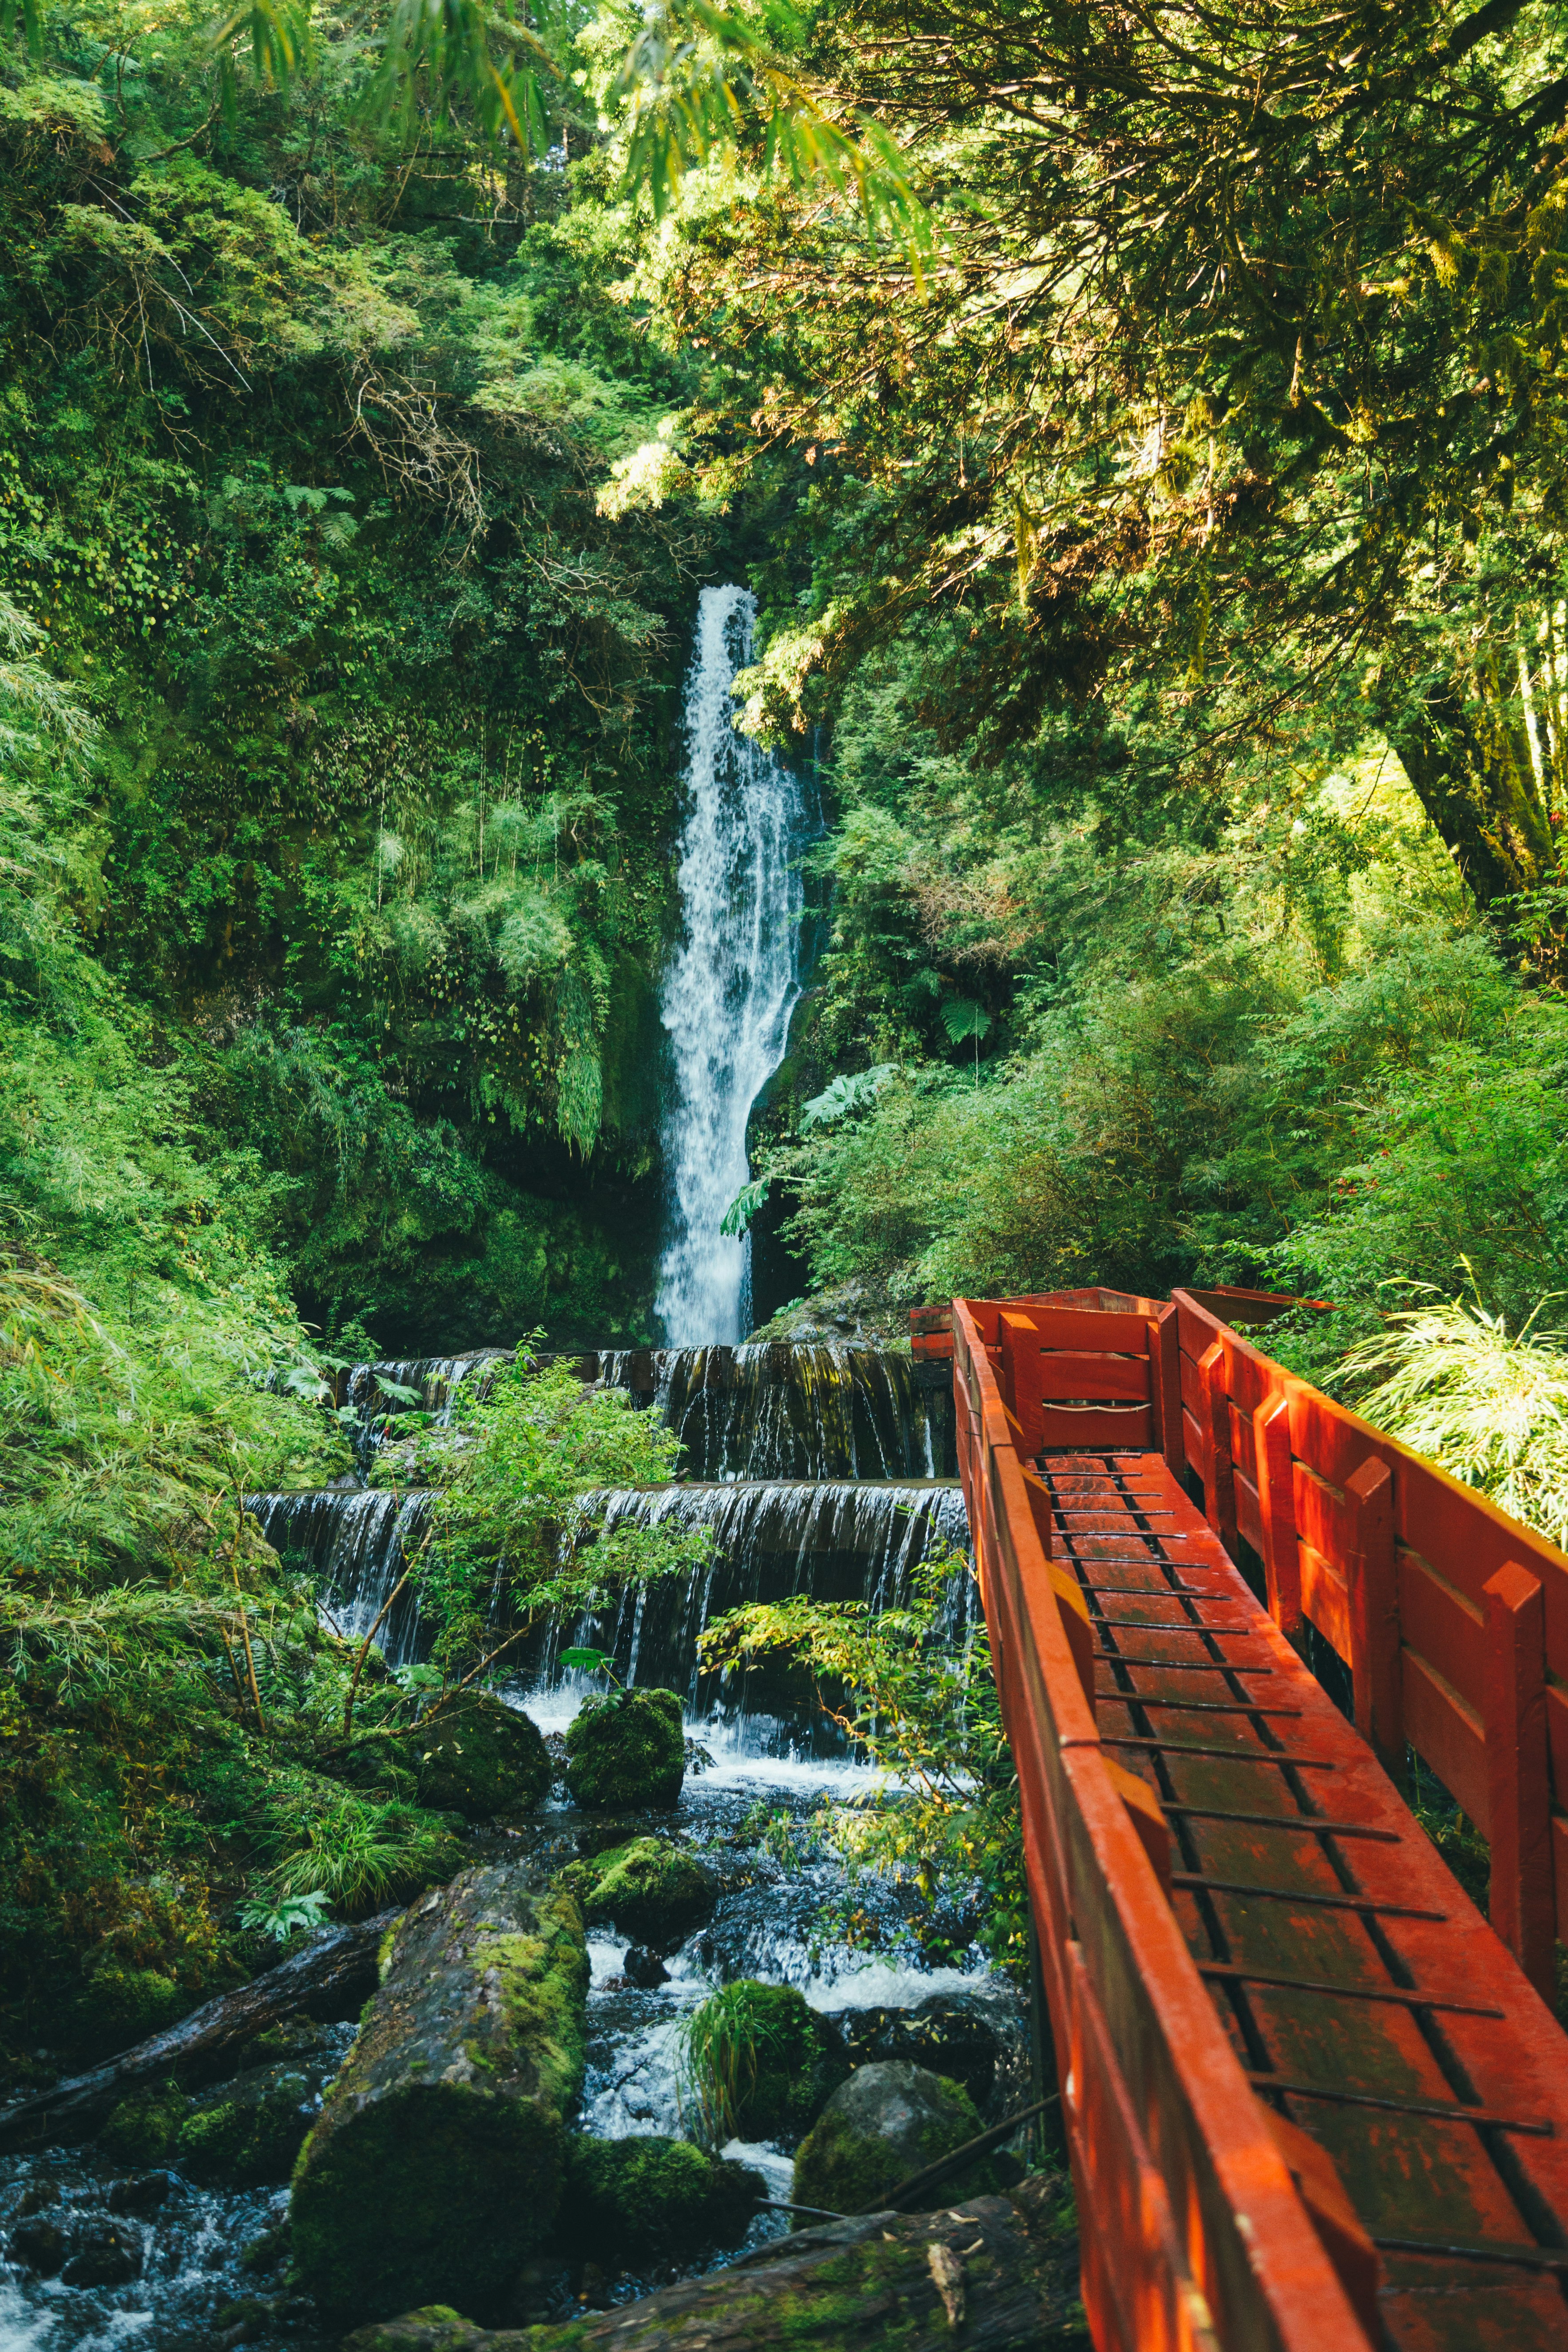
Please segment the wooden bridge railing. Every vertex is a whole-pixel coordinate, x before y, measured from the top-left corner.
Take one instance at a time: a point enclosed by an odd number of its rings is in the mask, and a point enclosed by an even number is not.
[[[1206,1518],[1234,1557],[1238,1534],[1262,1561],[1270,1612],[1287,1634],[1312,1622],[1352,1672],[1356,1725],[1396,1780],[1402,1780],[1406,1745],[1424,1759],[1491,1843],[1490,1924],[1548,2003],[1553,1999],[1556,1939],[1568,1939],[1568,1819],[1555,1808],[1568,1799],[1568,1557],[1426,1461],[1261,1355],[1235,1327],[1237,1294],[1177,1291],[1164,1327],[1178,1341],[1180,1413],[1167,1419],[1163,1442],[1168,1462],[1202,1477]]]
[[[1258,1582],[1279,1634],[1301,1649],[1310,1622],[1350,1668],[1356,1727],[1397,1782],[1414,1748],[1491,1842],[1490,1926],[1530,1980],[1522,1983],[1479,1920],[1454,1929],[1531,2063],[1557,2068],[1552,2004],[1557,1936],[1568,1935],[1568,1557],[1264,1356],[1236,1326],[1264,1320],[1283,1303],[1257,1294],[1178,1292],[1171,1303],[1093,1291],[1008,1301],[961,1301],[914,1318],[917,1351],[953,1353],[958,1448],[997,1678],[1018,1769],[1026,1859],[1079,2195],[1086,2304],[1100,2352],[1205,2346],[1365,2352],[1355,2284],[1355,2214],[1336,2252],[1333,2174],[1314,2191],[1300,2143],[1254,2095],[1193,1959],[1169,1895],[1169,1842],[1152,1790],[1102,1748],[1095,1717],[1094,1635],[1078,1574],[1053,1552],[1064,1475],[1096,1456],[1131,1478],[1160,1454],[1171,1475],[1201,1479],[1207,1529],[1192,1511],[1189,1524]],[[1190,1508],[1167,1480],[1165,1513]]]
[[[1199,1977],[1140,1829],[1141,1787],[1102,1751],[1071,1628],[1078,1614],[1066,1578],[1049,1572],[1049,1521],[1028,1479],[1028,1437],[1003,1396],[1005,1349],[1015,1397],[1025,1334],[1005,1332],[1011,1305],[1037,1319],[1035,1302],[957,1302],[952,1315],[959,1454],[997,1680],[1008,1724],[1030,1726],[1028,1738],[1015,1738],[1026,1856],[1079,2193],[1086,2308],[1100,2352],[1211,2352],[1217,2345],[1263,2352],[1366,2352],[1368,2340]],[[1171,1412],[1173,1312],[1152,1301],[1119,1301],[1117,1348],[1146,1366],[1137,1396],[1120,1387],[1111,1410],[1143,1415],[1163,1447]],[[1061,1412],[1045,1366],[1035,1406],[1025,1363],[1025,1413]],[[1065,1320],[1051,1332],[1068,1341],[1096,1336]],[[1081,1364],[1076,1395],[1096,1394]],[[1052,1353],[1099,1353],[1079,1344]],[[1094,1316],[1104,1351],[1105,1316]]]

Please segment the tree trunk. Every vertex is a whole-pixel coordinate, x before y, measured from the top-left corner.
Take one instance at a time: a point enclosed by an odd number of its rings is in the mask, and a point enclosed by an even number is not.
[[[1492,668],[1423,690],[1385,719],[1388,736],[1426,811],[1481,908],[1540,886],[1554,868],[1557,849],[1531,758],[1522,705]]]
[[[281,1963],[237,1990],[206,2003],[179,2022],[93,2069],[0,2112],[0,2147],[38,2145],[61,2137],[81,2137],[120,2099],[140,2085],[195,2073],[217,2074],[217,2062],[274,2025],[305,2010],[331,2020],[351,2015],[376,1984],[376,1957],[383,1936],[399,1915],[392,1910],[366,1922],[321,1931]]]
[[[364,2316],[458,2297],[469,2310],[489,2311],[552,2222],[560,2193],[568,2119],[582,2085],[588,1962],[579,1908],[570,1894],[539,1887],[525,1867],[477,1866],[410,1908],[396,1930],[383,1965],[381,1988],[300,2157],[292,2194],[294,2263],[300,2279],[330,2314]]]
[[[770,2346],[798,2352],[879,2352],[892,2343],[902,2352],[1034,2352],[1069,2319],[1079,2284],[1077,2239],[1050,2223],[1067,2196],[1064,2179],[1037,2178],[1021,2185],[1016,2201],[989,2196],[931,2215],[912,2217],[890,2212],[833,2223],[772,2242],[725,2270],[674,2284],[640,2301],[566,2323],[487,2332],[446,2309],[428,2310],[360,2329],[346,2340],[342,2352],[765,2352]]]

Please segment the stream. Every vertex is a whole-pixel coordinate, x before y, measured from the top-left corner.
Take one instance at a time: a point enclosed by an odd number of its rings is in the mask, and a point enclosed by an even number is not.
[[[605,2137],[685,2131],[675,2057],[680,2019],[715,1986],[746,1976],[794,1986],[842,2028],[855,2060],[912,2054],[911,2032],[942,2040],[988,2124],[1027,2099],[1027,2038],[1020,1997],[984,1963],[963,1906],[936,1919],[910,1885],[847,1869],[814,1827],[825,1803],[877,1804],[880,1783],[832,1724],[774,1676],[731,1687],[698,1671],[698,1637],[710,1620],[741,1601],[795,1594],[894,1604],[932,1550],[962,1554],[967,1538],[943,1369],[878,1348],[742,1344],[749,1316],[749,1244],[720,1234],[719,1218],[747,1175],[746,1117],[784,1052],[789,1010],[799,992],[797,854],[809,831],[800,793],[780,762],[736,736],[728,720],[728,681],[750,654],[752,599],[738,588],[703,591],[688,696],[689,754],[680,873],[688,924],[664,990],[677,1083],[665,1133],[671,1201],[658,1309],[669,1346],[555,1359],[665,1421],[684,1446],[680,1483],[604,1496],[609,1518],[680,1517],[714,1531],[713,1559],[694,1576],[626,1591],[612,1608],[538,1633],[502,1696],[550,1734],[564,1731],[587,1687],[557,1662],[574,1643],[610,1650],[624,1680],[681,1695],[692,1765],[675,1811],[602,1820],[578,1811],[559,1781],[538,1816],[471,1833],[475,1856],[531,1850],[566,1861],[649,1828],[678,1838],[711,1863],[723,1887],[713,1916],[666,1960],[663,1982],[629,1981],[625,1940],[594,1931],[583,2130]],[[338,2340],[287,2280],[287,2183],[242,2191],[201,2188],[168,2168],[134,2173],[95,2144],[0,2159],[0,2352],[217,2352],[242,2344],[316,2351]],[[368,1631],[419,1537],[426,1500],[366,1484],[374,1455],[408,1409],[441,1416],[484,1388],[501,1355],[489,1349],[354,1367],[345,1391],[357,1414],[354,1477],[326,1490],[247,1498],[278,1552],[319,1580],[324,1612],[344,1634]],[[551,2315],[631,2299],[664,2279],[617,2272],[610,2256],[591,2280],[561,2270],[540,2287]],[[312,2113],[353,2037],[350,2018],[313,2030],[300,2113]],[[411,1593],[396,1604],[380,1637],[393,1665],[418,1657],[425,1637]],[[788,2198],[794,2147],[731,2145],[725,2152],[756,2166],[773,2198]],[[954,1638],[983,1638],[972,1577],[960,1569],[948,1589]],[[47,2277],[16,2257],[46,2223],[58,2231],[63,2263]],[[747,2243],[784,2230],[785,2216],[763,2210]]]

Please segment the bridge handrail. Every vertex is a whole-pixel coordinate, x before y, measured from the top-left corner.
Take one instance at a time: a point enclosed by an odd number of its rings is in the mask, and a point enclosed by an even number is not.
[[[1248,2352],[1368,2352],[1368,2340],[1318,2236],[1193,1961],[1181,1929],[1131,1818],[1116,1766],[1103,1754],[1051,1575],[1012,1419],[990,1356],[1002,1311],[993,1303],[955,1300],[951,1313],[958,1450],[994,1664],[1018,1772],[1026,1859],[1079,2194],[1086,2308],[1100,2352],[1247,2347]],[[1149,1364],[1163,1433],[1176,1328],[1172,1307],[1119,1299],[1156,1339]]]
[[[1554,1806],[1568,1791],[1568,1557],[1468,1487],[1263,1355],[1224,1315],[1224,1295],[1174,1291],[1180,1405],[1167,1419],[1164,1451],[1173,1470],[1190,1467],[1204,1480],[1205,1517],[1234,1558],[1238,1535],[1262,1562],[1270,1613],[1288,1635],[1313,1623],[1352,1672],[1356,1725],[1396,1781],[1403,1781],[1406,1745],[1425,1760],[1491,1843],[1490,1924],[1548,2006],[1553,2001],[1556,1940],[1568,1940],[1568,1821]]]

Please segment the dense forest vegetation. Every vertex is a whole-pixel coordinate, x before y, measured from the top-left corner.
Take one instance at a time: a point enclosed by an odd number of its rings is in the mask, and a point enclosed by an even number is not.
[[[1443,1451],[1436,1389],[1535,1382],[1526,1433],[1453,1458],[1559,1528],[1563,1387],[1548,1334],[1567,1280],[1562,828],[1568,785],[1568,310],[1563,40],[1542,6],[1259,6],[1237,13],[899,6],[540,20],[467,6],[237,14],[99,0],[16,15],[0,69],[0,1614],[14,1676],[0,1705],[6,2014],[25,2041],[109,2044],[258,1957],[237,1900],[285,1886],[300,1838],[380,1857],[342,1889],[351,1901],[437,1874],[444,1825],[390,1769],[350,1786],[339,1734],[354,1661],[241,1520],[242,1490],[323,1480],[344,1464],[331,1374],[354,1357],[517,1340],[648,1340],[660,1199],[658,969],[674,931],[679,687],[699,587],[743,578],[762,610],[745,723],[823,774],[830,826],[810,856],[829,932],[757,1129],[759,1184],[796,1252],[799,1291],[877,1330],[927,1296],[1219,1278],[1327,1297],[1338,1310],[1272,1342],[1321,1380],[1371,1388],[1386,1317],[1429,1284],[1411,1409]],[[580,1409],[551,1390],[502,1397],[470,1523],[494,1530],[500,1490],[552,1500],[537,1442]],[[571,1457],[581,1481],[668,1467],[600,1416]],[[453,1606],[453,1674],[477,1653],[470,1580]]]

